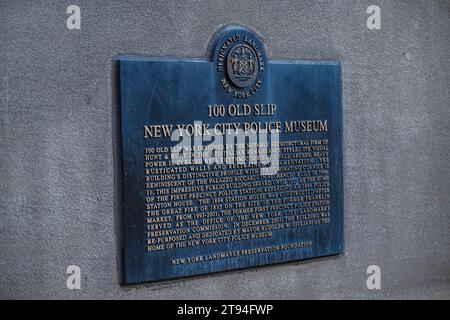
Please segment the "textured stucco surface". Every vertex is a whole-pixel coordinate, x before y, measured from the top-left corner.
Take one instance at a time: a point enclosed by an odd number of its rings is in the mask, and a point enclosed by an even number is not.
[[[0,1],[0,69],[1,83],[0,130],[0,298],[153,298],[157,299],[202,298],[450,298],[450,67],[450,16],[449,1],[208,1],[12,1]],[[151,56],[200,57],[205,54],[209,39],[217,29],[228,23],[239,23],[256,30],[264,41],[268,56],[273,59],[336,59],[343,63],[345,226],[345,254],[337,257],[218,274],[135,287],[118,286],[116,152],[116,82],[112,60],[115,55],[128,53]],[[366,28],[366,7],[371,4],[380,5],[382,12],[382,30],[370,31]],[[382,272],[382,290],[366,289],[366,267],[372,264],[380,265]],[[80,265],[82,273],[82,290],[66,289],[66,267],[72,264]],[[81,7],[81,30],[67,30],[65,7],[74,3]]]

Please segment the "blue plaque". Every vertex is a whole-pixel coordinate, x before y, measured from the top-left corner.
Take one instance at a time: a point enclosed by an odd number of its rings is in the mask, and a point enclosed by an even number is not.
[[[240,26],[227,26],[214,36],[205,59],[182,59],[123,56],[118,58],[120,78],[122,183],[122,283],[131,284],[190,276],[339,254],[343,249],[342,117],[341,94],[341,67],[338,61],[277,61],[268,59],[262,42],[252,31]]]

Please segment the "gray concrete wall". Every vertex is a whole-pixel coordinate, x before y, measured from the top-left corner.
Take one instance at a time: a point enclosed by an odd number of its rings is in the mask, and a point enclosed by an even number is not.
[[[0,1],[0,65],[1,87],[0,122],[0,298],[261,298],[450,298],[450,67],[450,16],[449,1],[404,0],[392,1],[99,1],[4,1]],[[345,217],[345,254],[337,257],[218,274],[142,286],[122,288],[118,284],[117,257],[114,111],[119,107],[114,99],[116,86],[112,64],[113,55],[129,53],[150,56],[204,57],[209,39],[218,28],[229,23],[239,23],[257,31],[264,41],[270,59],[335,59],[343,62]],[[371,3],[381,6],[382,30],[370,31],[366,28],[366,9]],[[366,289],[366,267],[372,264],[380,265],[382,273],[382,290]],[[66,267],[72,264],[80,265],[82,274],[82,290],[66,289]],[[81,6],[81,30],[67,30],[65,8],[72,3]]]

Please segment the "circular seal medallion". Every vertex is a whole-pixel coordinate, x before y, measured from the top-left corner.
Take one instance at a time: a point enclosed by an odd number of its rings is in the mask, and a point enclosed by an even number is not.
[[[266,58],[263,45],[256,35],[245,28],[240,26],[229,26],[225,28],[214,42],[212,60],[215,67],[218,82],[223,89],[235,99],[245,99],[249,98],[257,93],[263,85],[266,64],[265,60]]]
[[[227,59],[227,73],[232,83],[236,86],[240,88],[245,88],[253,84],[257,77],[258,71],[258,60],[256,54],[252,48],[245,44],[239,44],[232,48],[229,53]]]

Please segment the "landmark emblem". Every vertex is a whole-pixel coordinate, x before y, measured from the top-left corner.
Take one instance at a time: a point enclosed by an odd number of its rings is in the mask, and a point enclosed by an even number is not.
[[[224,90],[238,99],[246,99],[255,94],[260,88],[263,82],[263,74],[265,66],[265,58],[262,46],[260,42],[250,34],[243,34],[236,32],[235,34],[231,33],[228,37],[223,39],[218,45],[219,45],[215,62],[217,71],[220,75],[220,83]]]
[[[258,63],[257,58],[255,53],[249,46],[244,44],[240,44],[231,49],[228,55],[227,60],[227,72],[230,79],[232,83],[236,86],[240,88],[244,88],[254,83],[258,72],[257,67]]]

